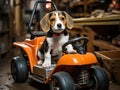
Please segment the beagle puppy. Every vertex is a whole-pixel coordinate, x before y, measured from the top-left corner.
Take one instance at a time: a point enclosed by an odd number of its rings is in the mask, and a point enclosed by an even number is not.
[[[44,32],[47,32],[46,38],[42,45],[38,51],[38,56],[40,60],[39,59],[38,64],[42,64],[42,67],[47,68],[51,66],[51,57],[53,56],[62,55],[62,47],[69,39],[69,35],[67,31],[68,29],[72,29],[73,25],[73,21],[71,16],[69,16],[66,12],[62,11],[53,11],[49,13],[48,13],[41,19],[40,23],[41,27]],[[71,44],[70,44],[66,46],[66,49],[68,53],[72,53],[74,52],[73,48]]]

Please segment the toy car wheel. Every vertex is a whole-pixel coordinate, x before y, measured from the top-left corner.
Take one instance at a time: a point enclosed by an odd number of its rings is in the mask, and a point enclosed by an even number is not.
[[[90,73],[91,77],[92,78],[90,78],[92,82],[93,80],[93,84],[91,88],[93,90],[108,90],[109,86],[109,81],[106,73],[103,68],[102,68],[98,66],[93,66],[91,69]]]
[[[27,63],[25,59],[19,56],[15,57],[14,57],[11,62],[11,73],[13,78],[15,82],[20,83],[21,83],[25,82],[28,78],[28,70]]]
[[[50,90],[75,90],[74,82],[73,81],[70,75],[66,72],[58,72],[54,74],[51,79],[50,84]]]

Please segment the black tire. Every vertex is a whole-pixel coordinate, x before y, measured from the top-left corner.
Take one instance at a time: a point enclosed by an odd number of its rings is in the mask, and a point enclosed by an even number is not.
[[[16,83],[24,83],[28,78],[28,70],[27,63],[25,59],[23,57],[17,56],[18,57],[14,57],[11,62],[11,73],[13,78]]]
[[[98,66],[93,66],[91,69],[90,73],[91,77],[90,79],[92,80],[94,84],[93,83],[92,90],[108,90],[109,88],[109,81],[106,73],[104,69]]]
[[[61,72],[63,71],[59,72],[58,72],[53,75],[50,82],[50,90],[75,90],[74,82],[70,75],[66,72]],[[57,89],[58,88],[60,89]]]

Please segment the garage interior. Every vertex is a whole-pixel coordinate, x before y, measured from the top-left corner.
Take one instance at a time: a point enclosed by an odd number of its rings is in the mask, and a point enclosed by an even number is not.
[[[108,76],[110,84],[109,89],[110,90],[120,90],[120,0],[51,0],[54,1],[59,11],[60,10],[65,11],[73,17],[74,25],[74,26],[70,31],[69,29],[70,37],[71,39],[76,37],[85,36],[89,38],[89,41],[86,47],[86,50],[95,54],[98,60],[98,64],[99,66],[104,68]],[[49,90],[47,85],[41,84],[35,81],[29,79],[27,82],[23,83],[15,83],[12,78],[10,68],[10,63],[13,57],[20,54],[21,52],[19,48],[13,46],[13,42],[20,41],[22,41],[27,38],[30,38],[30,35],[27,30],[29,22],[33,9],[34,4],[38,0],[0,0],[0,90],[19,90],[23,89],[24,90]],[[40,21],[43,16],[50,11],[51,6],[50,2],[46,4],[40,4],[37,8],[32,24],[31,29],[33,31],[40,32],[41,30],[40,25]]]

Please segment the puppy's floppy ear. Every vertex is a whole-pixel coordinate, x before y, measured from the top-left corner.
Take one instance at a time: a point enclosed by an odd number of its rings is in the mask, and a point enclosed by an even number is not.
[[[49,17],[49,13],[48,13],[41,19],[40,24],[41,27],[44,32],[48,32],[50,29],[50,24]]]
[[[67,14],[69,13],[65,12],[64,12],[66,16],[66,19],[67,23],[66,24],[68,29],[72,29],[73,27],[73,20],[71,16]]]

